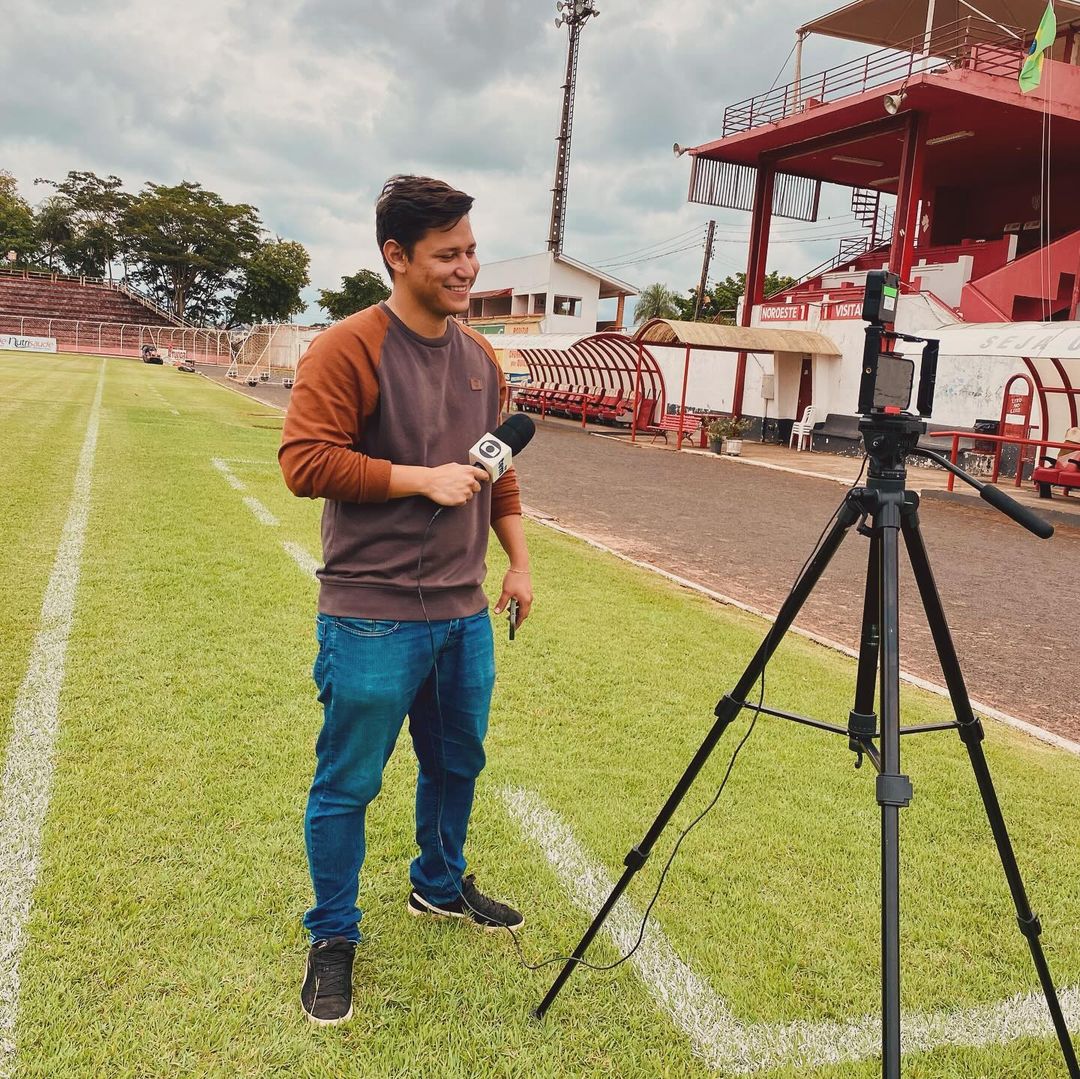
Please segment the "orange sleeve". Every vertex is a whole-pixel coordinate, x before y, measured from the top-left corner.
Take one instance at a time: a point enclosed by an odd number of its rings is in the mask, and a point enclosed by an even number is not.
[[[376,308],[369,308],[332,326],[317,337],[300,360],[283,427],[283,439],[277,456],[287,486],[296,496],[358,502],[382,502],[388,499],[391,462],[366,456],[356,449],[366,420],[376,408],[379,392],[377,370],[389,319]]]
[[[490,518],[492,523],[501,517],[511,515],[520,515],[522,511],[519,486],[515,469],[511,467],[492,487],[491,509]]]

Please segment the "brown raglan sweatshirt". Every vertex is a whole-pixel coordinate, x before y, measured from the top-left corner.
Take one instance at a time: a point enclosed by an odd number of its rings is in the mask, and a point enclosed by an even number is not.
[[[319,610],[328,615],[391,620],[424,620],[465,617],[486,608],[483,584],[489,524],[500,517],[522,512],[516,476],[512,468],[493,486],[484,482],[480,492],[463,506],[444,508],[424,536],[438,505],[421,496],[388,499],[391,464],[436,467],[451,462],[468,463],[468,449],[497,426],[506,395],[504,374],[484,337],[451,319],[443,337],[427,339],[409,329],[382,303],[350,316],[319,335],[299,363],[284,426],[279,462],[287,485],[298,496],[326,499],[322,519],[324,566],[317,574],[321,582]],[[423,542],[422,607],[417,585],[417,564]]]

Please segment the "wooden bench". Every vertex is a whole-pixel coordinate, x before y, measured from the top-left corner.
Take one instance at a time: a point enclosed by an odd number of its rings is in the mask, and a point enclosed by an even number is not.
[[[666,444],[669,431],[675,433],[677,438],[681,423],[683,439],[692,439],[700,433],[702,425],[701,418],[695,414],[667,413],[654,425],[646,429],[646,433],[652,434],[651,442],[662,436]]]

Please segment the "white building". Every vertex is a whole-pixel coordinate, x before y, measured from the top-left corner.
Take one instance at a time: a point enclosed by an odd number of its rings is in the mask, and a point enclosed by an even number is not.
[[[483,264],[471,295],[468,323],[480,332],[492,334],[549,333],[592,333],[598,330],[622,329],[626,296],[638,295],[635,287],[565,255],[546,251],[539,254]],[[616,300],[609,318],[601,318],[600,300]]]

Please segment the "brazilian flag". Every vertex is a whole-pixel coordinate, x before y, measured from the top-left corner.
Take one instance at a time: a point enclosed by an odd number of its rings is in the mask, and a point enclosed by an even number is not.
[[[1022,92],[1026,93],[1037,87],[1040,83],[1044,65],[1044,53],[1053,43],[1057,34],[1057,26],[1052,0],[1049,1],[1019,75],[1019,85]]]

